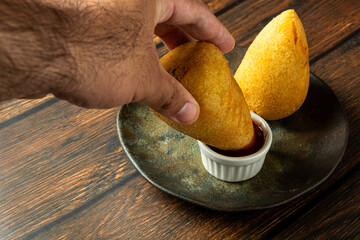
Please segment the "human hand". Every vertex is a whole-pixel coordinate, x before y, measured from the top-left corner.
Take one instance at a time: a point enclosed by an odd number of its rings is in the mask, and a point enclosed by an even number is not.
[[[131,45],[117,56],[113,54],[114,59],[109,59],[103,64],[95,63],[83,66],[88,74],[89,66],[99,65],[96,71],[96,80],[92,75],[83,77],[83,81],[70,92],[65,95],[57,94],[59,96],[75,103],[89,107],[112,107],[138,101],[144,103],[163,115],[176,122],[184,124],[191,124],[196,120],[199,114],[199,106],[196,101],[184,87],[164,70],[160,63],[152,38],[155,32],[170,50],[183,43],[193,39],[212,41],[224,52],[230,51],[233,47],[234,41],[231,35],[214,15],[208,9],[202,1],[182,0],[160,0],[158,1],[142,1],[140,5],[128,6],[124,14],[139,23],[132,26],[133,22],[129,22],[129,31],[139,31],[138,35],[132,32],[122,44]],[[116,19],[101,20],[107,22],[112,21],[116,22]],[[141,12],[142,17],[133,13],[137,11]],[[114,29],[108,28],[110,32],[117,31],[118,27]],[[137,29],[140,23],[144,25],[141,29]],[[124,48],[115,44],[114,48]],[[81,55],[78,62],[83,61]],[[107,14],[107,18],[114,17]],[[128,42],[136,41],[132,45]],[[120,55],[125,60],[119,59]],[[112,35],[117,33],[105,33]],[[95,50],[93,54],[98,54]]]
[[[57,0],[53,1],[43,0],[37,0],[51,9],[42,21],[54,21],[49,23],[57,32],[50,37],[45,35],[43,41],[50,41],[54,45],[54,37],[62,36],[55,43],[61,45],[55,49],[64,49],[63,53],[56,53],[61,59],[55,58],[51,64],[43,64],[50,73],[40,75],[50,79],[41,79],[42,84],[38,84],[33,88],[28,88],[15,97],[40,96],[49,92],[60,98],[81,106],[91,108],[109,108],[123,105],[132,102],[142,102],[161,114],[176,122],[183,124],[191,124],[196,121],[200,110],[196,101],[182,85],[167,73],[161,65],[153,41],[153,34],[158,35],[167,47],[171,50],[180,44],[194,39],[211,41],[223,52],[230,51],[234,45],[234,39],[216,17],[211,13],[203,2],[199,0],[135,0],[131,1],[119,0],[103,0],[97,1],[87,0],[71,1]],[[44,60],[33,57],[25,65]],[[54,18],[49,18],[54,8],[59,11]],[[44,50],[44,54],[54,50],[50,47]],[[40,42],[39,47],[51,45]],[[29,42],[31,38],[27,37],[25,44]],[[35,27],[36,23],[28,23]],[[40,37],[36,35],[34,42]]]

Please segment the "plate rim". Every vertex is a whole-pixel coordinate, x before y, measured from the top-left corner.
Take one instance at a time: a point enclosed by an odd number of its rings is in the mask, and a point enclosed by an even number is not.
[[[128,149],[124,143],[123,135],[120,129],[120,115],[123,108],[129,104],[121,106],[117,112],[116,117],[117,132],[121,145],[127,156],[135,168],[140,174],[146,180],[154,186],[162,191],[166,192],[168,194],[201,207],[217,211],[226,212],[236,212],[247,211],[260,210],[272,208],[282,205],[292,201],[297,198],[311,191],[320,185],[328,179],[333,173],[339,164],[343,157],[347,148],[348,141],[349,135],[349,125],[348,120],[343,104],[339,100],[337,96],[334,92],[324,81],[317,77],[314,73],[310,72],[310,79],[311,75],[333,94],[339,104],[342,115],[344,116],[346,132],[345,135],[345,140],[342,147],[342,151],[339,158],[326,176],[310,187],[295,195],[283,201],[274,204],[263,206],[255,206],[241,207],[227,208],[215,207],[205,203],[183,196],[164,187],[155,182],[139,167],[137,163],[129,152]]]

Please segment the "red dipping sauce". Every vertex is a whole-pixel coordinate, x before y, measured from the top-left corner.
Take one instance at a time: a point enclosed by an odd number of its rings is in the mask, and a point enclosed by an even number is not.
[[[208,145],[212,150],[220,154],[231,157],[241,157],[245,156],[250,155],[260,150],[264,144],[265,140],[263,131],[253,120],[253,125],[255,133],[255,140],[252,145],[244,149],[234,150],[224,150],[218,149],[214,147]]]

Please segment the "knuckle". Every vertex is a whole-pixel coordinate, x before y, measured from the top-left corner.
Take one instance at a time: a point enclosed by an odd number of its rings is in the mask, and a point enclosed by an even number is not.
[[[161,100],[161,103],[160,108],[163,110],[168,110],[173,106],[177,99],[179,95],[178,91],[177,90],[176,84],[171,84],[169,88],[162,96],[160,102]]]

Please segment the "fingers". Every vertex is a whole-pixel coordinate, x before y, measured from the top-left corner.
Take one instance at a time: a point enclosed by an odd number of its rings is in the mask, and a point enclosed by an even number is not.
[[[166,32],[166,34],[163,34],[160,38],[165,45],[169,50],[171,50],[178,46],[182,44],[193,40],[193,38],[186,32],[180,27],[176,26],[162,25],[160,25],[156,27],[155,32],[160,31],[164,33]]]
[[[154,32],[161,38],[164,39],[166,45],[172,45],[168,43],[177,41],[173,39],[180,34],[175,35],[171,34],[175,26],[180,26],[186,33],[199,40],[204,40],[212,42],[219,47],[222,52],[229,52],[234,47],[235,43],[234,39],[227,29],[224,26],[209,10],[205,4],[201,1],[189,0],[176,0],[171,1],[160,1],[161,6],[157,8],[160,9],[157,14],[163,14],[159,18],[159,23]]]
[[[194,123],[197,119],[199,115],[200,111],[199,105],[196,101],[186,89],[175,79],[169,74],[165,71],[159,62],[159,68],[157,74],[152,77],[156,78],[152,80],[148,90],[144,92],[145,95],[141,101],[159,113],[173,121],[181,124],[188,125]]]

